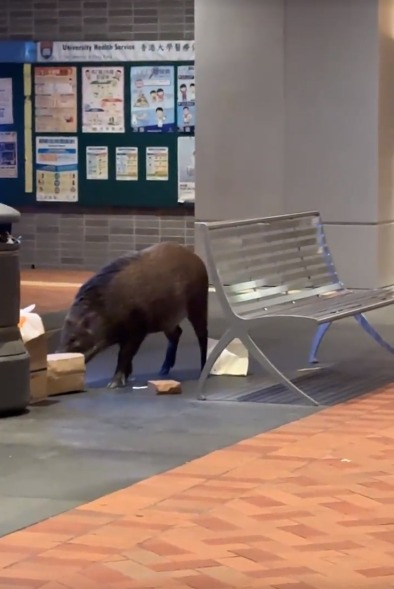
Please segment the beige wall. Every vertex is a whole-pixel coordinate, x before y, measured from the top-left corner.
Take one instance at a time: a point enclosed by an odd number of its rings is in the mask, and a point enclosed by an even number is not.
[[[340,275],[352,287],[367,287],[394,283],[394,224],[394,49],[394,0],[196,0],[197,77],[199,88],[197,140],[197,177],[196,216],[200,219],[218,219],[256,216],[315,209],[320,210],[327,225],[327,234]]]
[[[379,53],[376,4],[375,0],[289,0],[286,4],[286,127],[285,208],[289,210],[306,210],[318,208],[326,221],[360,223],[377,221],[378,203],[374,196],[378,182],[378,135],[376,125],[379,96],[379,81],[376,75]]]
[[[380,282],[378,263],[378,233],[376,224],[379,217],[378,185],[379,181],[378,156],[379,136],[377,126],[379,107],[379,42],[377,0],[289,0],[286,4],[285,16],[286,42],[286,124],[285,211],[318,209],[327,225],[327,236],[340,275],[346,283],[356,287],[374,286]]]

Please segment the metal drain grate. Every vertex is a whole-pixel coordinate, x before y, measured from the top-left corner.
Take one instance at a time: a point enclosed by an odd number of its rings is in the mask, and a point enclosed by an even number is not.
[[[329,368],[318,371],[306,373],[293,379],[293,383],[323,406],[331,406],[348,401],[363,395],[371,393],[394,382],[394,363],[389,361],[366,363],[364,358],[364,364],[359,360],[355,360],[334,368]],[[261,390],[234,395],[217,397],[216,400],[228,400],[249,403],[276,404],[306,406],[310,405],[308,400],[294,392],[289,390],[282,385],[272,384]]]

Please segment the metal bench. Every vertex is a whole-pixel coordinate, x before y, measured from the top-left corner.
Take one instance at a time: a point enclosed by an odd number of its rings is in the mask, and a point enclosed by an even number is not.
[[[197,387],[198,399],[204,399],[204,386],[214,364],[222,352],[235,338],[239,338],[262,368],[277,381],[317,405],[316,401],[299,388],[271,362],[251,337],[250,330],[270,318],[289,317],[313,320],[318,326],[309,354],[309,364],[318,363],[317,352],[324,336],[333,322],[348,317],[354,317],[361,327],[379,344],[393,354],[394,348],[379,335],[362,313],[394,304],[394,289],[388,288],[357,291],[348,290],[339,279],[328,247],[321,218],[318,212],[303,213],[256,219],[225,222],[196,222],[196,229],[200,234],[204,246],[209,274],[227,322],[227,329],[212,351],[202,372]]]

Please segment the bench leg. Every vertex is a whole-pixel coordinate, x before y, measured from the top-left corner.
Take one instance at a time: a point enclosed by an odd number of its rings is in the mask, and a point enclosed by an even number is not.
[[[299,395],[309,400],[313,404],[318,407],[319,403],[299,388],[278,369],[271,362],[260,349],[249,335],[246,334],[238,336],[250,353],[260,365],[264,369],[271,374],[271,376],[289,389],[295,392]]]
[[[374,340],[374,341],[380,345],[390,353],[394,354],[394,347],[389,344],[375,329],[369,322],[366,317],[362,314],[357,314],[355,318],[357,322],[367,334],[371,336]]]
[[[318,351],[324,337],[331,325],[331,323],[324,323],[319,326],[312,341],[308,360],[310,364],[315,364],[319,363],[317,356]]]
[[[204,386],[215,363],[222,353],[226,348],[233,340],[235,336],[231,330],[227,330],[220,339],[212,350],[208,357],[197,384],[197,400],[206,400],[206,397],[203,393]]]

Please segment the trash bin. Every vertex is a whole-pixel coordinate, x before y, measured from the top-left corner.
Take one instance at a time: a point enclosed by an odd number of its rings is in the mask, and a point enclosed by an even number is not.
[[[12,238],[12,225],[19,221],[20,213],[11,207],[0,203],[0,412],[1,416],[22,412],[26,409],[29,402],[30,387],[29,376],[29,356],[22,341],[18,325],[20,309],[20,282],[19,245],[18,241]]]

